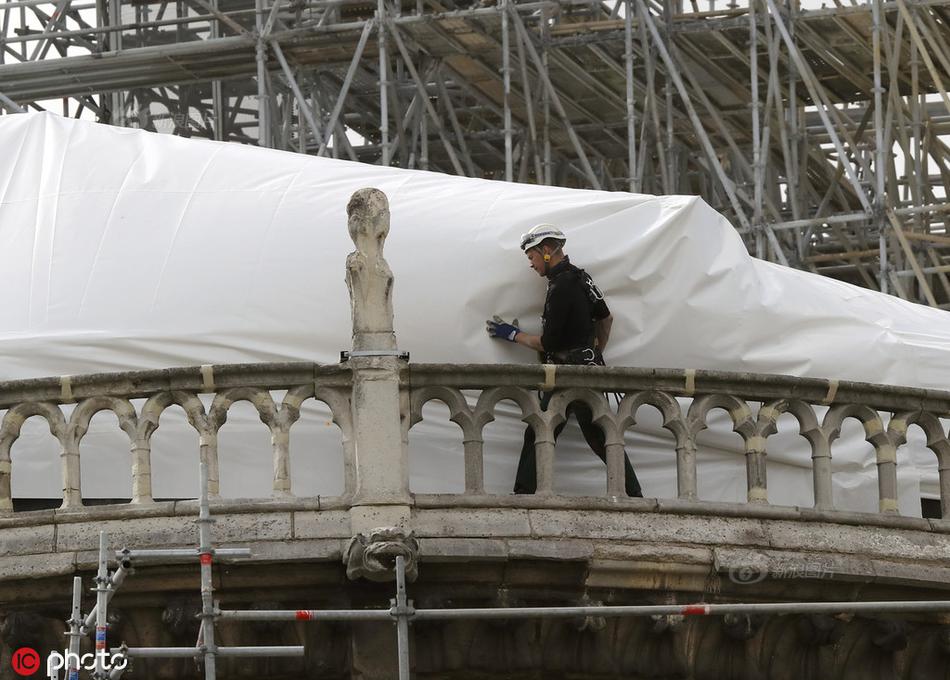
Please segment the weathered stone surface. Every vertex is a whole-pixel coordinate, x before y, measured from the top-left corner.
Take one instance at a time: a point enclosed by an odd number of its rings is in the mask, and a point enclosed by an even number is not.
[[[437,510],[417,510],[412,513],[412,529],[419,537],[454,537],[458,536],[481,537],[512,536],[527,536],[532,535],[527,511],[512,509],[441,509]]]
[[[291,525],[291,513],[285,512],[277,513],[245,514],[231,514],[215,516],[215,523],[213,529],[214,540],[216,545],[221,545],[232,542],[241,542],[255,540],[290,540],[292,536]],[[197,541],[197,533],[194,540]]]
[[[663,562],[708,565],[712,565],[714,552],[711,548],[689,547],[661,544],[653,545],[640,543],[636,544],[620,544],[612,542],[597,542],[594,548],[594,557],[598,559]]]
[[[47,553],[54,551],[54,528],[51,524],[44,526],[34,526],[10,528],[0,530],[0,555],[23,555],[37,553]]]
[[[184,547],[197,545],[197,529],[192,518],[178,517],[153,517],[131,520],[99,521],[84,523],[71,522],[57,525],[56,548],[57,552],[86,550],[97,547],[99,543],[99,531],[108,532],[108,540],[113,549],[156,547]]]
[[[578,560],[589,560],[594,553],[595,545],[593,541],[578,539],[557,539],[555,540],[508,540],[508,548],[509,556],[514,559]]]
[[[367,534],[380,527],[391,527],[411,531],[410,507],[406,505],[366,505],[364,506],[354,506],[350,511],[350,528],[351,536],[362,533]]]
[[[541,537],[574,537],[581,536],[593,539],[610,539],[626,541],[701,544],[759,545],[767,544],[768,540],[761,521],[736,518],[673,516],[655,514],[596,512],[562,512],[546,510],[531,510],[529,514],[533,535]]]
[[[857,555],[891,556],[896,555],[914,556],[922,560],[943,561],[950,560],[950,536],[921,531],[903,530],[886,530],[874,527],[859,527],[829,523],[803,523],[784,521],[762,523],[768,538],[767,544],[775,548],[847,553]]]
[[[426,564],[431,562],[489,560],[508,559],[508,547],[506,541],[499,539],[469,538],[419,538],[419,545],[423,571]]]
[[[53,576],[69,574],[74,572],[76,555],[70,552],[57,554],[49,554],[40,556],[28,555],[11,555],[0,557],[0,579],[7,580],[43,578]]]
[[[702,591],[708,579],[710,569],[707,565],[695,564],[687,564],[665,561],[633,560],[617,560],[595,559],[590,564],[585,584],[592,588],[616,588],[650,592],[693,591]]]
[[[352,535],[350,529],[350,514],[346,511],[321,511],[317,512],[293,512],[294,539],[323,538],[332,538],[349,539]]]

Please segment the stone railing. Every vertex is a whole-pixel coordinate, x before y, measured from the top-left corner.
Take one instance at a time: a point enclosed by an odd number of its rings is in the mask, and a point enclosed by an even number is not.
[[[322,366],[310,363],[212,366],[15,381],[0,384],[0,411],[6,409],[0,424],[0,510],[11,511],[11,450],[26,419],[37,415],[45,420],[61,448],[63,507],[68,509],[83,505],[80,484],[80,445],[93,416],[104,410],[113,411],[130,442],[132,478],[132,504],[152,502],[150,444],[163,412],[174,404],[181,407],[198,435],[200,460],[208,464],[210,497],[218,496],[218,432],[227,420],[229,408],[236,402],[247,401],[254,405],[263,423],[270,429],[273,446],[273,492],[275,496],[290,495],[290,428],[299,418],[301,404],[311,397],[326,403],[343,435],[346,493],[354,491],[352,426],[350,402],[351,373],[347,366]],[[198,394],[215,394],[210,407],[206,409]],[[273,398],[271,390],[287,391],[279,405]],[[62,406],[76,404],[67,419]],[[138,410],[131,401],[147,399]]]
[[[674,441],[678,499],[697,501],[696,442],[711,409],[724,408],[744,442],[749,510],[768,503],[767,470],[768,442],[782,414],[793,414],[811,447],[815,509],[833,511],[831,447],[847,417],[858,418],[876,452],[881,513],[897,513],[897,449],[905,443],[908,426],[920,425],[939,464],[942,516],[950,516],[950,443],[939,418],[950,413],[950,393],[875,385],[780,376],[701,371],[561,366],[410,364],[397,357],[355,357],[336,366],[307,363],[225,365],[16,381],[0,383],[0,511],[12,511],[10,452],[27,417],[43,417],[61,448],[63,509],[82,507],[79,448],[93,416],[103,410],[113,411],[130,442],[133,505],[151,503],[151,442],[165,408],[180,405],[198,436],[198,457],[208,465],[210,496],[218,496],[218,434],[235,402],[250,401],[272,436],[273,497],[291,497],[290,433],[307,399],[325,402],[342,434],[345,499],[360,505],[401,505],[409,498],[406,443],[409,428],[422,420],[422,407],[431,400],[443,401],[462,432],[465,466],[465,497],[484,497],[483,431],[502,400],[518,403],[523,420],[536,430],[538,500],[554,495],[554,430],[564,419],[568,403],[586,402],[606,437],[607,481],[604,496],[615,501],[623,497],[624,432],[635,426],[638,409],[646,404],[658,409]],[[399,413],[399,434],[385,452],[367,445],[359,458],[356,425],[364,411]],[[382,370],[358,365],[357,361],[395,361],[395,388],[386,409],[364,407],[365,389],[356,389]],[[547,410],[541,410],[537,390],[542,384],[557,391]],[[611,407],[604,392],[624,393],[618,408]],[[397,474],[380,478],[379,464]],[[214,394],[208,409],[198,395]],[[518,455],[520,441],[511,442],[511,454]],[[279,403],[271,394],[286,391]],[[76,404],[67,418],[65,404]],[[138,409],[132,401],[145,400]],[[892,413],[886,423],[881,413]],[[828,407],[819,419],[820,406]]]
[[[638,408],[648,404],[659,410],[675,444],[678,498],[697,500],[696,454],[698,434],[706,428],[709,411],[720,408],[729,413],[735,431],[744,439],[748,503],[767,504],[767,439],[777,431],[778,419],[787,412],[797,419],[800,433],[811,445],[815,508],[833,510],[831,448],[846,418],[857,418],[876,453],[880,512],[897,513],[897,449],[906,443],[907,427],[916,424],[926,433],[927,445],[938,460],[942,515],[950,518],[950,443],[940,419],[950,413],[950,393],[843,381],[799,378],[789,376],[695,370],[562,366],[411,365],[412,423],[419,421],[424,403],[439,399],[449,407],[453,421],[462,428],[465,451],[466,493],[483,493],[482,430],[494,417],[494,408],[501,400],[510,399],[520,406],[524,420],[536,431],[538,494],[552,494],[554,462],[554,429],[565,420],[566,407],[575,400],[588,404],[605,435],[607,454],[607,497],[624,496],[624,433],[635,425]],[[541,386],[558,390],[546,410],[541,410],[537,390]],[[612,408],[604,392],[624,393],[617,409]],[[463,396],[462,390],[482,390],[474,405]],[[691,398],[684,409],[678,397]],[[886,425],[881,412],[892,414]]]

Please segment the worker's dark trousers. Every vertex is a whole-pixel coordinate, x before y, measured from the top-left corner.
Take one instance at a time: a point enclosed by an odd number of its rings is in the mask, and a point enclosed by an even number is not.
[[[535,446],[535,432],[530,426],[526,430],[513,492],[521,494],[532,494],[536,492],[537,484]],[[593,423],[593,415],[589,407],[581,402],[574,402],[568,406],[566,413],[568,419],[572,413],[576,418],[586,441],[596,455],[606,463],[605,437],[601,429]],[[624,451],[625,483],[626,494],[631,497],[642,497],[642,491],[636,475]],[[552,396],[552,392],[543,392],[541,399],[541,409],[546,410]],[[554,437],[556,441],[566,424],[566,420],[555,428]]]

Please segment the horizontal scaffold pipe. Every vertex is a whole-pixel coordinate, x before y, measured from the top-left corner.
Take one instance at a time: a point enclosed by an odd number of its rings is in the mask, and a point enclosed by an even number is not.
[[[196,548],[186,548],[182,549],[159,549],[125,550],[116,552],[117,559],[122,560],[128,559],[133,561],[144,560],[185,560],[196,559],[200,557],[200,551]],[[248,558],[252,555],[250,549],[242,548],[225,548],[210,551],[215,557],[224,559],[243,558]]]
[[[637,616],[673,616],[751,614],[875,613],[950,612],[950,601],[875,601],[871,602],[828,602],[760,603],[661,605],[548,607],[409,609],[400,612],[395,609],[381,610],[247,610],[220,611],[217,615],[218,620],[262,621],[334,621],[357,620],[391,620],[400,616],[407,616],[415,620],[492,619],[599,616],[604,617]]]
[[[112,655],[130,658],[186,658],[202,656],[207,650],[203,647],[142,647],[134,648],[120,647],[110,650]],[[298,657],[304,655],[304,646],[236,646],[234,647],[216,647],[215,652],[216,656],[229,657]]]

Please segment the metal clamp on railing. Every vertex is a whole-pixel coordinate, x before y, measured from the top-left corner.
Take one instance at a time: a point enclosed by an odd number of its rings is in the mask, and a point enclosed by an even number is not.
[[[363,350],[341,351],[340,356],[340,363],[344,363],[351,358],[372,357],[394,357],[408,362],[410,358],[409,352],[396,349],[390,349],[388,350]]]

